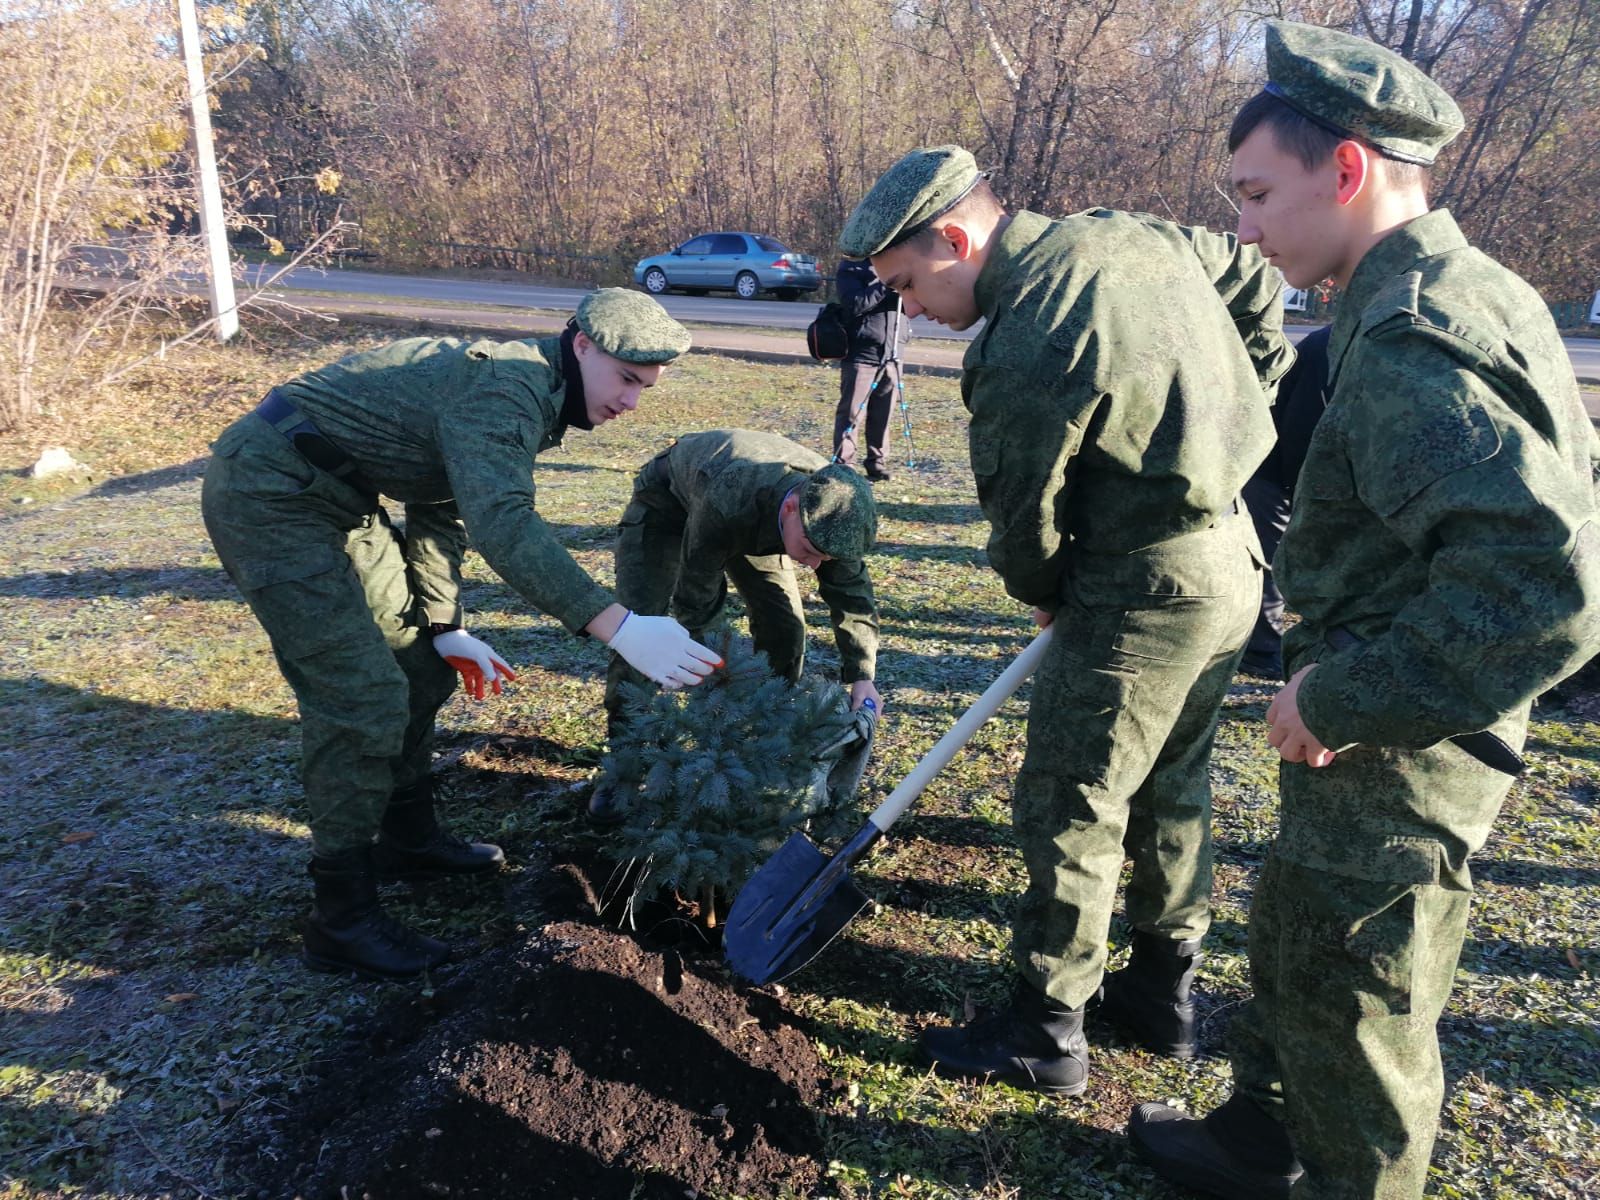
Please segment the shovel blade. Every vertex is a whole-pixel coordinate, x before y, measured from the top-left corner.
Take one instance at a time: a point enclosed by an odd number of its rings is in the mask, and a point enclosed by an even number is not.
[[[831,861],[802,833],[795,833],[744,885],[731,908],[724,931],[724,950],[733,971],[756,985],[773,982],[797,971],[825,948],[870,902],[845,871],[818,889],[812,886]]]

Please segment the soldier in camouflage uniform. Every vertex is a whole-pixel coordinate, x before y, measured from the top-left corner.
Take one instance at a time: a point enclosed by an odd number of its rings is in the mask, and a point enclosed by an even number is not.
[[[1281,825],[1254,894],[1249,943],[1254,1001],[1234,1022],[1234,1095],[1202,1121],[1162,1104],[1142,1104],[1129,1121],[1135,1143],[1165,1177],[1231,1200],[1292,1196],[1297,1200],[1412,1200],[1422,1195],[1444,1086],[1435,1024],[1447,1000],[1468,917],[1471,855],[1483,845],[1519,762],[1532,697],[1600,649],[1600,566],[1594,522],[1597,444],[1547,306],[1522,280],[1467,244],[1447,211],[1429,211],[1425,169],[1463,125],[1454,101],[1412,64],[1362,39],[1303,24],[1267,24],[1268,88],[1239,112],[1230,137],[1242,241],[1259,244],[1298,288],[1331,277],[1345,288],[1329,344],[1330,399],[1301,471],[1293,515],[1275,562],[1286,601],[1304,617],[1285,639],[1290,680],[1269,710],[1270,741],[1281,753]]]
[[[686,436],[648,462],[637,475],[631,501],[623,515],[616,550],[617,593],[620,602],[641,613],[671,613],[698,639],[721,615],[730,579],[744,600],[756,649],[766,654],[774,673],[794,681],[802,674],[805,650],[804,616],[793,564],[813,569],[833,623],[843,682],[849,687],[852,711],[866,704],[881,713],[882,701],[874,682],[879,623],[870,579],[862,559],[876,537],[876,510],[869,487],[849,466],[829,465],[821,455],[775,434],[739,429],[702,432]],[[621,683],[642,678],[619,656],[611,660],[605,702],[614,735],[622,713]],[[605,820],[617,811],[612,785],[602,780],[590,797],[591,814]]]
[[[587,296],[563,335],[500,343],[416,337],[356,355],[286,382],[218,438],[203,489],[203,516],[218,556],[270,637],[276,660],[298,699],[303,743],[302,775],[312,832],[315,908],[305,928],[305,955],[312,967],[390,978],[416,974],[445,960],[447,947],[388,918],[377,905],[376,877],[488,873],[504,862],[500,848],[453,838],[437,824],[429,767],[434,716],[462,674],[476,696],[514,675],[486,644],[462,630],[461,563],[468,539],[506,583],[572,630],[597,636],[648,677],[674,686],[696,683],[717,660],[670,618],[630,613],[576,564],[534,510],[533,457],[559,442],[570,425],[586,430],[633,409],[667,364],[687,348],[690,336],[651,299],[619,288]],[[405,504],[405,532],[392,527],[379,492]]]
[[[1189,990],[1210,914],[1211,865],[1208,764],[1219,708],[1259,605],[1261,563],[1250,521],[1239,514],[1238,492],[1274,438],[1267,392],[1293,359],[1280,327],[1279,279],[1258,254],[1224,237],[1146,216],[1097,209],[1061,219],[1003,211],[967,151],[948,146],[913,151],[887,172],[855,210],[840,241],[845,254],[870,256],[878,276],[902,296],[906,312],[960,328],[988,321],[966,353],[962,384],[978,498],[992,529],[987,552],[1010,593],[1058,629],[1033,687],[1025,761],[1015,787],[1013,823],[1030,879],[1013,922],[1013,953],[1020,976],[1010,1007],[961,1028],[924,1031],[921,1049],[943,1069],[1073,1095],[1088,1085],[1084,1006],[1102,986],[1108,931],[1123,861],[1134,860],[1125,911],[1135,930],[1131,965],[1106,979],[1104,1012],[1152,1048],[1181,1057],[1195,1053],[1194,1012]]]

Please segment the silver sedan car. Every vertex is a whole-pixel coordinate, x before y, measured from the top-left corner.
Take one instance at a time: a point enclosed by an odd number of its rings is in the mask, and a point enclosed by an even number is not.
[[[645,258],[634,266],[634,281],[656,296],[674,290],[700,295],[712,290],[729,290],[748,300],[769,292],[785,300],[795,300],[818,289],[822,282],[814,257],[793,252],[776,239],[763,235],[744,232],[720,232],[701,235],[686,241],[668,253]]]

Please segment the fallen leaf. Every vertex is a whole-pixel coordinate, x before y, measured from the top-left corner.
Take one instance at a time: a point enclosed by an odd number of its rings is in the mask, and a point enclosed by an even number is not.
[[[1569,947],[1566,951],[1566,957],[1569,963],[1575,970],[1582,971],[1583,967],[1581,962],[1575,950]]]
[[[187,1002],[198,998],[199,993],[191,992],[177,992],[167,995],[163,998],[165,1002],[175,1004]]]
[[[78,831],[61,836],[61,842],[64,844],[77,844],[91,840],[97,836],[95,831]]]

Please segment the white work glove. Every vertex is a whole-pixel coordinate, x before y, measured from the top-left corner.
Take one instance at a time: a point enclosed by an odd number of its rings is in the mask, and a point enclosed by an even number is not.
[[[501,694],[501,678],[514,682],[517,677],[505,662],[483,641],[474,637],[461,628],[440,633],[432,638],[435,651],[461,674],[464,687],[475,700],[482,700],[485,696],[485,682],[489,682],[495,695]]]
[[[665,688],[672,689],[696,684],[723,662],[715,652],[694,641],[683,626],[670,617],[643,615],[630,611],[607,644],[633,668]]]

